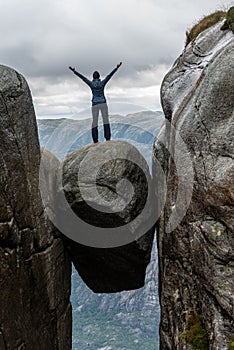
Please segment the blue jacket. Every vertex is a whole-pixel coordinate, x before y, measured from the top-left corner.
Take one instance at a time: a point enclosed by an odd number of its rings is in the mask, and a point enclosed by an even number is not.
[[[97,79],[95,79],[91,81],[77,71],[74,71],[75,74],[80,78],[91,88],[92,92],[92,105],[100,104],[102,103],[106,103],[106,99],[104,94],[104,90],[105,86],[110,79],[117,70],[119,68],[114,68],[103,80]]]

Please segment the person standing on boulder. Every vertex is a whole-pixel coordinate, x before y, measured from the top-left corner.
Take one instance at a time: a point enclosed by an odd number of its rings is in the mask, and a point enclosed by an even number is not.
[[[107,141],[111,139],[110,123],[109,122],[108,108],[104,92],[104,88],[107,83],[122,64],[121,62],[102,80],[100,79],[100,75],[98,71],[93,72],[93,80],[91,81],[81,74],[75,70],[76,69],[69,66],[70,71],[71,70],[80,78],[91,88],[92,92],[92,115],[93,119],[92,124],[92,134],[93,142],[96,143],[98,142],[98,122],[99,112],[101,111],[103,121],[104,131],[104,136]]]

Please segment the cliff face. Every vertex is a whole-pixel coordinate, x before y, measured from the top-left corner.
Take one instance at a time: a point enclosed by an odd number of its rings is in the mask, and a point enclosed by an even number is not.
[[[234,115],[234,36],[231,30],[221,31],[222,22],[219,23],[200,34],[195,41],[189,44],[174,65],[163,81],[161,92],[163,109],[167,120],[171,122],[175,130],[166,122],[154,144],[155,183],[157,180],[157,158],[160,162],[166,175],[167,191],[163,191],[160,183],[158,183],[157,195],[159,202],[165,200],[165,205],[158,224],[158,235],[161,318],[160,334],[161,338],[161,349],[228,349],[230,343],[234,338],[234,226],[233,194],[234,190],[234,146],[233,141]],[[185,152],[180,149],[182,142],[186,145],[189,162],[186,162]],[[187,214],[182,218],[177,218],[183,210]],[[177,194],[180,188],[182,196],[178,200]],[[176,211],[177,219],[172,216]],[[173,226],[173,220],[179,222]],[[178,134],[183,141],[179,142]],[[191,201],[189,193],[191,188]]]
[[[61,239],[56,235],[44,213],[38,186],[39,176],[40,152],[38,141],[36,122],[30,91],[24,78],[12,69],[0,65],[0,114],[1,118],[0,129],[1,136],[0,149],[0,256],[0,288],[1,292],[0,305],[0,346],[2,350],[25,349],[71,349],[71,309],[69,300],[71,267]]]

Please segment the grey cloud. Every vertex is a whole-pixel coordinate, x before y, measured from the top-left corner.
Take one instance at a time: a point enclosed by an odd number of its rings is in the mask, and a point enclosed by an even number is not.
[[[100,69],[105,75],[120,59],[125,62],[126,67],[120,74],[133,74],[137,67],[149,64],[171,64],[183,47],[186,29],[198,17],[206,13],[206,9],[211,8],[208,1],[199,0],[192,4],[184,1],[178,1],[172,0],[167,3],[150,0],[139,2],[135,0],[121,1],[102,1],[101,7],[99,1],[90,0],[88,3],[84,0],[70,2],[37,0],[33,2],[22,0],[17,7],[11,0],[2,10],[3,20],[0,25],[0,29],[6,29],[6,22],[9,21],[8,28],[8,36],[1,39],[4,60],[30,76],[68,76],[68,71],[64,68],[70,64],[75,65],[87,75],[95,69]],[[220,1],[213,1],[212,8],[216,8]],[[9,41],[13,43],[9,49]]]
[[[115,78],[115,85],[116,89],[136,87],[146,87],[160,84],[163,75],[158,72],[166,72],[184,47],[185,32],[194,22],[218,8],[231,6],[231,2],[224,0],[199,0],[191,2],[180,0],[161,1],[157,0],[145,0],[141,2],[137,0],[101,0],[71,0],[67,2],[60,0],[13,0],[0,4],[0,11],[1,15],[0,28],[1,33],[8,33],[1,36],[1,63],[11,66],[26,76],[32,84],[34,93],[43,96],[48,92],[45,84],[62,90],[61,83],[73,89],[82,89],[82,83],[76,81],[68,69],[69,65],[75,66],[81,73],[91,77],[93,71],[98,69],[103,77],[120,61],[124,63]]]

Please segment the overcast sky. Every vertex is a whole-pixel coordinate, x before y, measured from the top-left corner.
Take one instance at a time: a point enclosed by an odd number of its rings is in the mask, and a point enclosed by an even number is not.
[[[127,113],[132,110],[160,110],[160,84],[166,73],[184,48],[185,32],[202,17],[218,9],[226,9],[234,5],[234,1],[216,0],[198,0],[190,2],[186,0],[72,0],[0,0],[1,64],[11,66],[25,76],[29,84],[33,96],[37,117],[59,117],[63,116],[74,117],[80,112],[89,109],[91,96],[89,88],[68,69],[69,65],[75,66],[77,70],[90,78],[94,70],[98,70],[103,78],[113,69],[119,61],[123,61],[123,65],[108,84],[106,88],[106,93],[111,113]]]

